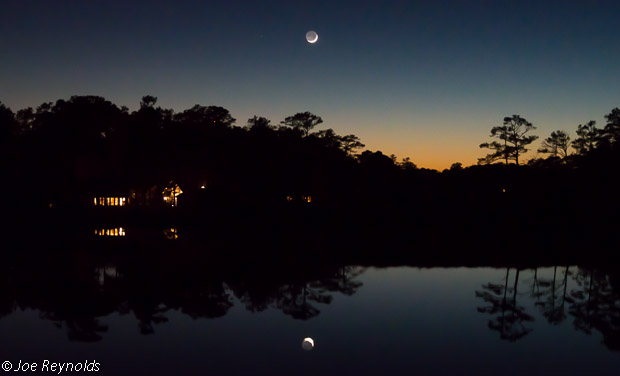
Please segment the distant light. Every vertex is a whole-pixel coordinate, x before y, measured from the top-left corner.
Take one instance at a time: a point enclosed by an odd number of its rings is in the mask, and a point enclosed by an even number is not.
[[[505,187],[504,189],[503,187],[502,192],[505,193],[506,191]]]
[[[314,341],[313,339],[308,337],[309,338],[304,338],[302,345],[303,350],[308,351],[312,350],[314,347]]]
[[[206,188],[205,185],[200,185],[202,186],[199,188],[204,189]]]

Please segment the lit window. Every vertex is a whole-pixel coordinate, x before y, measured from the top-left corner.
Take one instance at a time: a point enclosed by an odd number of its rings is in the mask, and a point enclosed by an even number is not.
[[[293,199],[293,197],[291,196],[286,196],[286,200],[289,202],[291,202]]]
[[[110,199],[108,196],[106,199],[106,205],[109,206],[110,206]]]
[[[94,204],[96,207],[97,203],[97,198],[94,198]]]
[[[123,196],[120,200],[120,206],[125,206],[125,202],[126,198],[124,197]]]
[[[122,236],[120,237],[126,236],[125,228],[121,227],[116,227],[118,228],[106,229],[95,229],[95,235],[102,236],[108,236],[113,237]]]
[[[119,197],[115,197],[114,200],[114,206],[118,206],[119,205],[118,198]]]

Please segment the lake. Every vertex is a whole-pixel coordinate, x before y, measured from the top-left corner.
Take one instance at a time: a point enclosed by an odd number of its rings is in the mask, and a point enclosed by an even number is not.
[[[96,239],[81,248],[8,252],[0,273],[0,346],[1,362],[9,361],[14,370],[21,363],[45,363],[98,363],[99,374],[311,375],[326,374],[367,375],[390,374],[499,374],[503,375],[568,374],[617,375],[620,367],[620,275],[617,268],[573,265],[541,265],[537,267],[436,267],[355,265],[267,260],[257,262],[234,256],[225,259],[206,249],[190,252],[171,246],[136,250],[126,243],[125,228],[117,230],[101,227],[91,232]],[[163,244],[178,244],[184,233],[168,228],[161,232]]]

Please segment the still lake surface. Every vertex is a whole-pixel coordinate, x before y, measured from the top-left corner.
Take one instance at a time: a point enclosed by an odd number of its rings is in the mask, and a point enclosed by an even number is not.
[[[182,267],[159,253],[160,261],[143,266],[139,259],[128,263],[123,256],[111,257],[100,252],[98,257],[91,257],[87,251],[65,253],[53,260],[32,258],[12,259],[0,271],[0,363],[9,360],[14,367],[21,362],[77,362],[98,361],[101,374],[307,375],[454,374],[546,375],[555,374],[620,375],[620,281],[618,274],[593,267],[553,265],[525,269],[490,267],[381,267],[352,265],[299,270],[294,266],[265,267],[257,264],[222,267],[191,262]],[[309,351],[302,348],[303,339],[312,338],[315,346]]]

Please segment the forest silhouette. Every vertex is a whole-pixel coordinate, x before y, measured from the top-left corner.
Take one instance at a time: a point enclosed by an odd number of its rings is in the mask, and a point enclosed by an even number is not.
[[[604,257],[615,257],[616,252],[607,251],[620,243],[617,228],[620,205],[620,109],[616,108],[605,116],[607,123],[600,130],[593,121],[578,125],[574,141],[563,131],[555,131],[541,142],[538,156],[524,163],[524,155],[536,140],[535,126],[519,115],[503,118],[503,124],[492,128],[490,136],[496,140],[479,145],[492,151],[476,165],[465,167],[458,162],[442,172],[417,167],[409,157],[400,161],[379,151],[362,150],[364,144],[355,134],[340,136],[331,129],[319,129],[324,119],[307,111],[288,116],[276,125],[264,117],[255,116],[239,127],[229,111],[222,107],[197,105],[180,112],[159,107],[155,96],[143,96],[139,109],[132,112],[98,96],[74,96],[68,99],[14,112],[0,103],[0,146],[3,172],[9,187],[3,210],[9,221],[44,229],[67,220],[78,225],[116,221],[131,224],[165,223],[210,226],[211,233],[232,235],[240,227],[246,235],[269,237],[268,231],[316,240],[322,236],[333,242],[363,244],[368,250],[392,243],[436,244],[452,255],[461,253],[462,244],[475,244],[489,255],[501,250],[524,252],[525,247],[552,253],[582,253],[586,247],[602,250]],[[126,208],[95,207],[108,196],[127,197]],[[170,195],[174,208],[164,205],[161,194]],[[16,236],[28,237],[22,226],[15,226]]]

